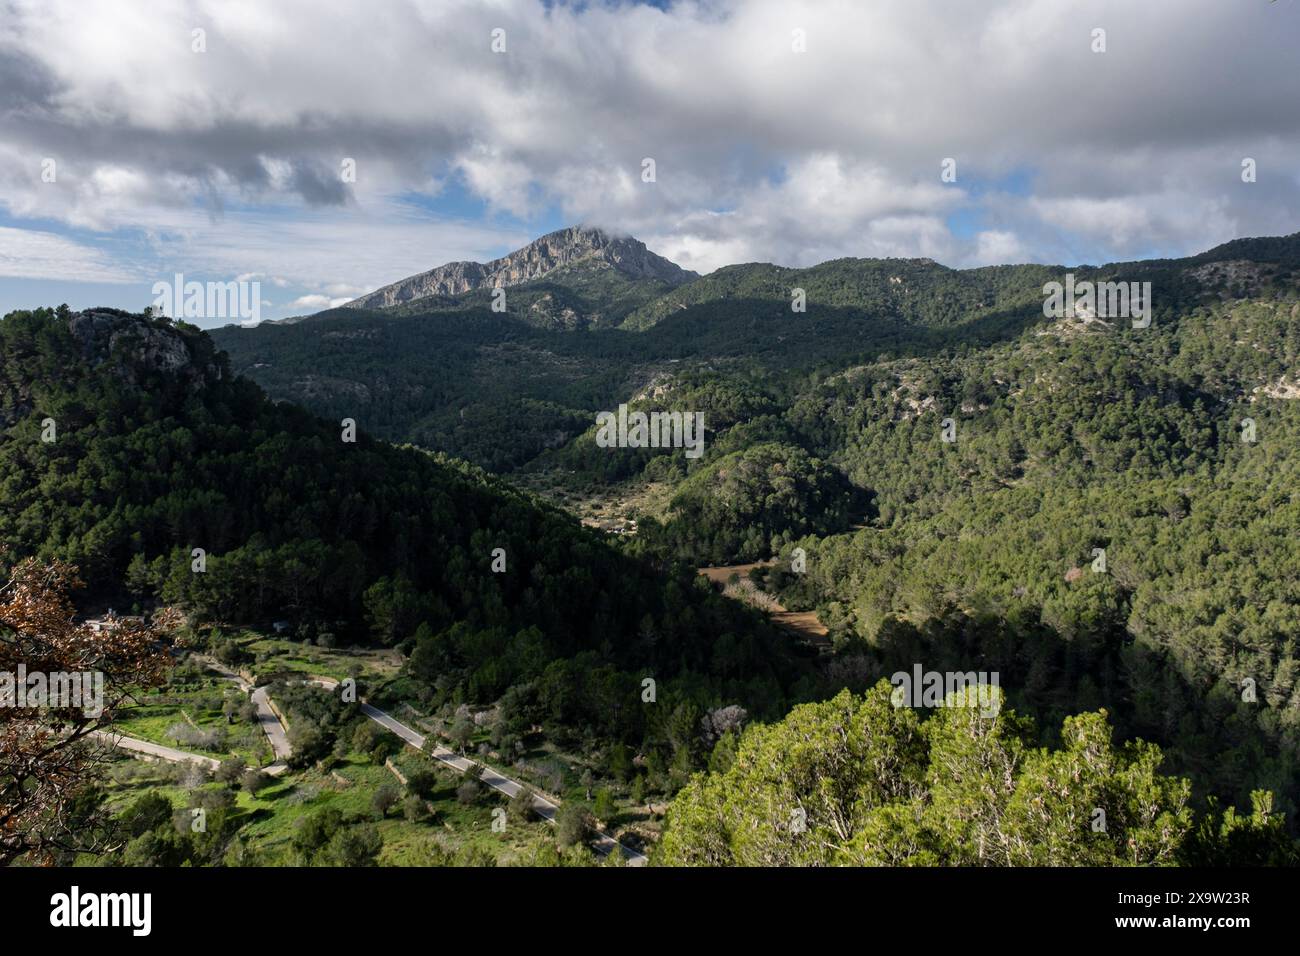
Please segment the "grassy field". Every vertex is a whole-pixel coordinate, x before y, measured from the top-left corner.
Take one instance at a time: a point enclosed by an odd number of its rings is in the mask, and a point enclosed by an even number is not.
[[[628,839],[632,845],[654,843],[660,834],[660,810],[632,801],[629,787],[601,777],[603,768],[599,755],[562,750],[538,733],[529,737],[525,751],[507,756],[492,750],[488,728],[477,728],[466,749],[467,755],[562,802],[590,803],[589,794],[607,788],[619,810],[603,823],[611,835]],[[238,638],[242,649],[260,654],[261,662],[257,667],[264,672],[298,671],[332,676],[363,673],[362,684],[374,690],[400,669],[401,656],[393,651],[364,652],[325,650],[282,639],[268,638],[246,631]],[[385,705],[394,716],[419,732],[436,738],[448,746],[453,746],[448,731],[452,722],[447,715],[437,716],[416,709],[408,702],[391,702]],[[355,653],[362,663],[348,666]]]
[[[417,766],[432,767],[438,781],[427,802],[428,815],[419,821],[406,820],[400,803],[381,818],[372,805],[374,793],[385,783],[395,787],[404,799],[409,792],[389,769],[365,756],[352,753],[326,770],[313,769],[280,777],[254,796],[242,790],[237,792],[234,818],[241,839],[259,865],[298,865],[293,845],[294,834],[304,819],[330,806],[349,817],[354,815],[376,825],[384,844],[377,862],[382,866],[419,866],[445,862],[449,856],[459,862],[504,865],[528,865],[539,851],[554,845],[554,829],[544,821],[506,821],[504,832],[493,832],[493,809],[506,807],[504,798],[484,788],[478,799],[468,804],[457,799],[457,788],[465,778],[438,766],[420,754],[409,751],[394,758],[394,765],[408,773]],[[106,786],[108,806],[118,812],[150,790],[166,796],[177,809],[187,807],[196,789],[222,789],[222,784],[186,779],[186,769],[172,764],[134,761],[125,757],[116,762]],[[78,862],[95,866],[102,860],[87,856]]]
[[[455,791],[463,779],[459,774],[435,768],[439,784],[428,800],[433,814],[418,823],[404,819],[400,808],[393,808],[385,819],[376,821],[385,845],[379,859],[381,865],[424,865],[434,861],[438,850],[460,855],[471,848],[503,865],[527,862],[536,850],[551,843],[555,837],[547,824],[538,820],[523,824],[509,820],[503,833],[492,832],[492,809],[505,806],[505,800],[486,793],[473,804],[460,804]],[[370,803],[377,788],[386,783],[402,788],[390,770],[363,757],[351,755],[327,773],[308,772],[264,792],[260,798],[272,802],[274,811],[263,815],[245,829],[245,835],[255,849],[274,859],[287,855],[298,818],[331,805],[340,811],[375,816]],[[414,754],[411,761],[402,761],[409,771],[416,761],[431,765],[425,758]]]
[[[257,672],[267,668],[328,677],[341,680],[351,677],[362,683],[380,683],[396,675],[402,664],[401,654],[393,649],[325,648],[245,629],[234,636],[241,649],[252,657],[251,669]]]
[[[153,791],[163,794],[179,809],[187,806],[191,793],[198,789],[221,789],[223,784],[206,781],[193,786],[184,779],[187,768],[177,764],[136,760],[124,754],[115,766],[111,779],[106,785],[107,805],[115,811],[120,810],[145,793]],[[236,809],[251,817],[273,807],[271,796],[276,787],[272,785],[255,797],[242,790],[237,793]]]
[[[271,761],[271,751],[264,734],[258,725],[236,715],[233,721],[228,720],[222,708],[228,697],[241,703],[247,699],[232,682],[213,677],[195,676],[187,669],[177,669],[167,685],[139,695],[138,704],[121,709],[113,726],[120,733],[188,752],[221,759],[228,756],[239,756],[252,765],[261,765]],[[219,748],[204,747],[196,741],[215,734],[224,738]],[[178,728],[182,731],[179,737],[172,734]]]

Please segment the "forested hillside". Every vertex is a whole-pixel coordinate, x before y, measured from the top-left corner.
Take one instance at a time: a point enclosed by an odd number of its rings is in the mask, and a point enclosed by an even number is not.
[[[418,443],[500,472],[546,465],[538,457],[583,435],[598,412],[650,390],[676,400],[675,390],[704,374],[724,382],[760,382],[781,406],[788,405],[810,376],[826,376],[886,357],[926,357],[1005,342],[1044,324],[1042,285],[1063,276],[1065,267],[1007,266],[958,271],[924,260],[847,260],[799,270],[761,264],[728,267],[665,292],[648,279],[631,280],[608,271],[561,273],[507,289],[505,313],[492,312],[485,289],[459,297],[430,297],[392,310],[333,309],[299,323],[217,328],[211,336],[230,355],[232,369],[261,383],[273,397],[296,401],[331,418],[350,414],[380,438]],[[1284,288],[1300,259],[1300,238],[1234,242],[1194,258],[1073,268],[1077,280],[1151,281],[1157,325],[1170,325],[1207,298]],[[651,291],[619,329],[574,319],[594,308],[619,311]],[[806,312],[792,311],[795,289],[804,290]],[[564,315],[566,296],[583,298],[575,313]]]
[[[622,330],[544,332],[513,318],[470,313],[396,317],[335,313],[313,329],[221,330],[216,338],[277,393],[336,412],[347,405],[380,417],[390,434],[465,453],[526,480],[545,474],[553,484],[615,499],[649,483],[661,497],[624,549],[650,558],[712,564],[782,558],[765,582],[788,608],[816,610],[837,648],[826,685],[861,689],[915,660],[940,669],[999,668],[1009,700],[1052,738],[1067,715],[1105,706],[1120,737],[1158,741],[1169,769],[1190,778],[1198,798],[1211,793],[1245,807],[1254,788],[1270,788],[1289,814],[1300,799],[1300,666],[1296,651],[1300,586],[1300,516],[1294,498],[1300,425],[1300,237],[1237,241],[1191,258],[1073,269],[1076,278],[1152,282],[1153,321],[1147,329],[1085,313],[1045,318],[1043,283],[1061,279],[1066,269],[1032,266],[953,271],[926,260],[839,260],[801,271],[761,265],[731,266],[682,286],[633,312]],[[594,412],[627,401],[633,408],[703,411],[709,436],[701,459],[650,449],[604,449],[594,443]],[[398,376],[462,382],[438,397],[406,390],[419,413],[364,397],[358,387],[391,389]],[[788,558],[796,546],[807,552],[806,573],[792,573]],[[806,291],[807,313],[791,311],[792,289]],[[336,371],[349,382],[308,392]]]
[[[298,638],[328,644],[398,645],[412,656],[409,673],[385,692],[437,705],[447,701],[489,704],[511,691],[512,719],[636,745],[687,768],[700,756],[693,734],[671,740],[658,721],[695,720],[705,707],[735,703],[774,717],[783,712],[800,674],[807,671],[782,636],[753,613],[710,593],[689,571],[625,555],[570,517],[471,467],[373,440],[363,430],[349,443],[343,427],[290,405],[273,404],[247,379],[235,378],[206,335],[190,326],[108,310],[75,313],[12,312],[0,324],[0,478],[6,506],[0,514],[0,562],[9,567],[25,556],[72,561],[89,585],[84,601],[122,607],[164,601],[181,605],[198,621],[261,625],[284,618]],[[657,708],[639,706],[645,677],[658,681]]]
[[[836,448],[833,458],[873,500],[877,519],[857,534],[799,541],[810,555],[806,575],[777,574],[772,585],[794,606],[817,606],[847,656],[880,662],[924,660],[940,667],[974,661],[1000,670],[1011,697],[1052,724],[1083,707],[1109,706],[1122,734],[1160,741],[1172,765],[1207,787],[1241,802],[1257,784],[1275,788],[1295,807],[1300,719],[1297,590],[1300,585],[1300,513],[1295,497],[1300,417],[1294,376],[1300,347],[1300,306],[1294,295],[1268,300],[1223,302],[1194,310],[1171,328],[1121,332],[1062,328],[975,355],[864,367],[809,391],[789,410],[816,447]],[[956,419],[957,441],[939,441],[940,418]]]

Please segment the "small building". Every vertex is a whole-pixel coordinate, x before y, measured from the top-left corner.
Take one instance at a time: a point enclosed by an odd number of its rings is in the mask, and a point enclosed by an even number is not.
[[[143,624],[144,620],[142,616],[119,616],[110,608],[103,616],[96,618],[89,618],[83,623],[94,633],[101,633],[113,630],[126,624]]]

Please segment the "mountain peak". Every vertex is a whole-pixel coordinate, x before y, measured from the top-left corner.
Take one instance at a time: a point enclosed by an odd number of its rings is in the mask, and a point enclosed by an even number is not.
[[[544,235],[518,250],[486,263],[470,262],[452,262],[386,286],[350,302],[350,306],[360,308],[384,308],[411,302],[431,296],[453,296],[484,288],[507,287],[543,278],[559,270],[571,268],[612,269],[633,280],[645,279],[677,286],[694,279],[697,275],[648,250],[644,243],[630,236],[617,236],[595,227],[571,226]]]

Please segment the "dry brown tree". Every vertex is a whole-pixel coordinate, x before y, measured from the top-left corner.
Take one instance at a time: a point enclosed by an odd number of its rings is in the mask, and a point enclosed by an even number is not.
[[[104,746],[90,737],[110,724],[116,711],[142,689],[162,684],[170,661],[160,624],[126,620],[99,630],[77,622],[70,592],[81,585],[74,567],[59,562],[43,563],[28,559],[15,567],[0,591],[0,676],[12,687],[20,673],[49,675],[94,673],[102,676],[102,707],[68,706],[71,701],[55,700],[44,706],[15,707],[13,698],[0,707],[0,866],[23,857],[38,863],[52,862],[57,854],[106,851],[115,848],[116,840],[95,796],[95,783],[110,755]]]

